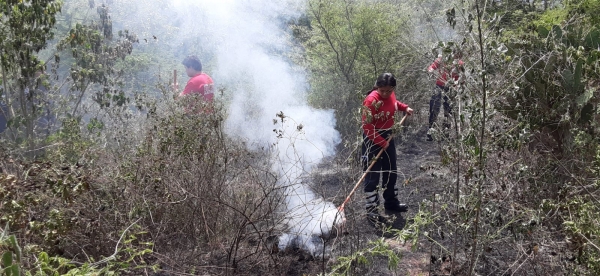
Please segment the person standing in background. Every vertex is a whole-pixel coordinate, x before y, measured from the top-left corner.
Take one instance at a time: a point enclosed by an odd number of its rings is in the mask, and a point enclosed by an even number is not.
[[[445,63],[442,55],[439,55],[427,69],[428,73],[433,73],[436,77],[436,86],[430,100],[429,109],[429,126],[427,136],[428,141],[432,141],[434,139],[431,135],[433,131],[433,125],[437,119],[440,111],[443,98],[444,117],[447,121],[452,110],[451,109],[450,99],[448,95],[451,89],[456,89],[456,87],[460,82],[460,73],[464,71],[464,62],[460,59],[462,56],[460,51],[454,49],[451,64],[447,64]]]
[[[179,99],[187,95],[192,95],[196,94],[207,103],[212,103],[214,98],[214,86],[212,78],[208,75],[202,71],[202,65],[198,57],[192,55],[185,58],[182,63],[185,67],[186,74],[190,77],[183,91],[179,93],[177,83],[174,84],[175,90],[175,97]]]

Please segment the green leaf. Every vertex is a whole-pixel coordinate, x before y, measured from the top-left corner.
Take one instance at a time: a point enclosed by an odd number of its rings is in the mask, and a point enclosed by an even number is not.
[[[9,252],[5,252],[2,257],[2,266],[5,267],[10,267],[13,263],[13,257],[12,252],[8,251]]]
[[[600,46],[600,31],[596,29],[595,29],[588,33],[584,39],[584,45],[589,48],[598,49]]]
[[[11,272],[10,276],[11,275],[17,276],[20,276],[20,270],[18,265],[16,264],[15,264],[10,267],[6,270]],[[7,275],[9,275],[9,274],[7,272]]]
[[[552,28],[552,33],[555,38],[558,39],[562,38],[563,34],[561,27],[557,25],[554,25]]]
[[[538,26],[538,30],[537,31],[539,36],[543,38],[546,38],[548,36],[549,32],[549,30],[543,26]]]
[[[562,78],[561,83],[563,87],[566,91],[572,91],[575,87],[574,83],[575,75],[570,69],[565,69],[561,74]]]
[[[49,257],[47,253],[45,252],[41,252],[39,255],[39,259],[42,263],[46,263],[46,265],[49,261]]]
[[[553,73],[557,66],[558,58],[559,56],[555,54],[551,54],[548,59],[546,63],[547,64],[543,64],[543,69],[545,73]]]
[[[14,252],[16,256],[17,262],[21,262],[21,249],[17,242],[16,237],[15,235],[11,235],[9,238],[10,244],[12,246],[13,252]]]
[[[582,69],[584,62],[584,60],[583,59],[579,59],[577,62],[573,78],[573,83],[574,89],[577,89],[573,92],[578,93],[579,93],[579,91],[583,89],[583,84],[581,83],[582,75]]]

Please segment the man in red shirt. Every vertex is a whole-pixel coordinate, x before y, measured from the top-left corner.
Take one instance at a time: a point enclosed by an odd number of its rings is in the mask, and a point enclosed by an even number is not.
[[[460,81],[460,74],[464,69],[462,60],[460,60],[462,54],[456,49],[453,53],[451,64],[446,64],[441,54],[426,70],[430,73],[434,73],[437,77],[435,90],[430,100],[429,129],[427,135],[429,141],[433,140],[431,134],[432,128],[439,114],[442,104],[441,102],[443,98],[444,116],[446,121],[451,113],[451,106],[449,102],[450,100],[447,94],[451,89],[455,89]]]
[[[214,86],[212,78],[208,75],[202,72],[202,65],[199,59],[195,56],[189,56],[184,59],[182,63],[185,67],[186,73],[190,78],[185,87],[183,91],[179,93],[178,98],[188,95],[192,94],[196,94],[200,96],[205,102],[210,103],[213,101],[214,95]],[[177,88],[177,84],[175,84],[176,89]],[[177,90],[174,92],[177,93]]]

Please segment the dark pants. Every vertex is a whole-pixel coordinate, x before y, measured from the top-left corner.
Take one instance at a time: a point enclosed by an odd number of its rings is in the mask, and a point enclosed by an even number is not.
[[[443,92],[448,92],[448,87],[444,87],[442,86],[436,85],[435,91],[430,100],[429,111],[429,128],[431,128],[437,119],[441,108],[442,102],[443,98],[444,117],[448,117],[451,113],[451,108],[448,96]]]
[[[384,205],[393,205],[398,204],[396,185],[397,175],[397,157],[394,139],[391,139],[388,148],[384,151],[368,173],[366,175],[364,181],[364,191],[366,195],[366,206],[368,210],[375,209],[379,204],[378,190],[380,178],[384,190],[383,197],[385,201]],[[382,148],[376,145],[363,134],[362,155],[361,162],[363,166],[363,171],[365,171]],[[380,133],[386,140],[392,134],[391,130]]]

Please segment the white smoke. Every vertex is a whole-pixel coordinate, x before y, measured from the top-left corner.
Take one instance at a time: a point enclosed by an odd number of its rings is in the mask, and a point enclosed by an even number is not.
[[[286,60],[284,55],[288,50],[289,36],[281,27],[287,20],[299,15],[300,11],[291,2],[267,1],[229,1],[225,5],[219,4],[215,12],[209,12],[205,18],[207,23],[213,28],[209,35],[214,36],[210,41],[216,41],[215,54],[218,66],[212,73],[215,79],[233,91],[226,126],[227,134],[247,140],[249,146],[262,146],[275,144],[273,170],[279,174],[280,184],[286,186],[286,221],[289,227],[287,233],[281,236],[279,242],[280,248],[295,246],[303,248],[315,256],[322,252],[322,243],[315,239],[329,234],[337,216],[337,208],[332,204],[315,195],[309,188],[300,183],[300,177],[308,173],[325,157],[333,155],[335,147],[340,141],[339,133],[335,129],[335,119],[332,111],[317,110],[308,106],[305,95],[307,86],[305,75]],[[274,129],[284,135],[277,139]],[[275,119],[284,122],[274,124]],[[274,115],[283,113],[279,118]]]
[[[305,94],[307,87],[305,75],[285,60],[282,54],[289,50],[287,45],[289,38],[280,26],[286,19],[298,15],[297,11],[276,2],[262,3],[255,1],[249,1],[244,4],[234,4],[228,7],[225,18],[212,18],[213,22],[227,18],[219,24],[228,35],[218,41],[222,42],[216,55],[219,61],[218,70],[214,72],[215,80],[232,80],[227,84],[236,83],[230,106],[226,127],[227,134],[245,139],[251,147],[275,144],[273,170],[279,174],[280,184],[286,186],[286,220],[289,230],[279,238],[279,247],[283,249],[289,247],[300,247],[315,255],[322,254],[322,243],[319,238],[330,234],[336,218],[341,220],[333,203],[325,201],[300,182],[300,177],[308,173],[325,157],[333,155],[335,146],[340,142],[340,137],[335,128],[335,119],[332,111],[317,110],[307,105]],[[278,140],[273,130],[283,134]],[[274,117],[282,111],[282,118]],[[244,81],[237,83],[241,75]],[[274,125],[274,119],[281,122]]]
[[[225,88],[224,100],[228,105],[228,113],[224,128],[229,136],[244,140],[250,149],[272,148],[273,171],[278,173],[282,187],[286,188],[286,206],[285,219],[289,229],[280,239],[280,247],[298,246],[304,249],[317,256],[321,250],[318,239],[329,234],[339,214],[333,203],[325,201],[300,182],[300,177],[307,174],[324,158],[333,155],[335,147],[340,141],[340,135],[335,129],[335,118],[332,110],[317,110],[307,105],[306,94],[308,87],[305,74],[302,69],[294,66],[286,57],[290,47],[290,37],[284,28],[288,20],[301,16],[304,0],[273,1],[269,0],[203,0],[199,1],[177,0],[156,0],[160,8],[135,6],[136,12],[148,21],[144,24],[170,31],[161,33],[158,37],[166,40],[175,49],[185,48],[188,54],[197,54],[204,63],[204,71],[213,77],[217,88]],[[124,25],[143,37],[152,34],[148,29],[135,30],[136,24],[132,22]],[[131,13],[131,6],[128,19],[135,18]],[[283,135],[278,138],[274,129]],[[282,111],[283,117],[275,117]],[[178,62],[184,57],[177,57]]]
[[[314,166],[320,162],[323,157],[333,153],[330,147],[328,152],[320,151],[320,148],[325,148],[336,145],[339,141],[339,134],[332,128],[317,129],[301,126],[300,131],[297,123],[292,124],[285,114],[281,114],[279,119],[283,122],[277,132],[281,136],[273,152],[276,159],[273,169],[278,172],[282,178],[279,183],[286,187],[286,208],[285,221],[288,226],[288,231],[279,238],[279,248],[298,247],[303,248],[314,256],[320,256],[325,255],[322,238],[327,238],[336,227],[341,226],[345,221],[344,214],[339,212],[333,203],[325,201],[322,197],[318,196],[300,181],[301,177],[312,170]],[[322,114],[317,110],[307,108],[303,110],[296,108],[290,109],[299,113],[306,112],[310,115],[320,116],[320,120],[335,120],[330,112]],[[323,137],[314,141],[309,137]]]

